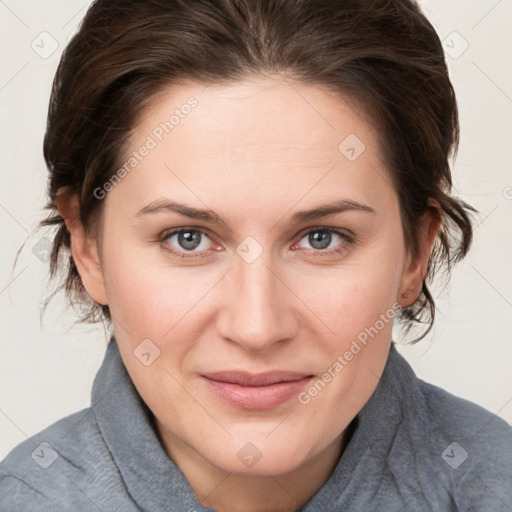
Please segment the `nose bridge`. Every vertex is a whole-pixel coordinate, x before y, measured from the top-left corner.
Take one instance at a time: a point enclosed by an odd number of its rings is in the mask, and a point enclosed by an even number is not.
[[[263,251],[253,260],[247,257],[248,252],[244,253],[244,248],[242,243],[237,252],[241,251],[242,256],[236,255],[234,261],[234,269],[229,273],[227,297],[223,314],[224,321],[222,325],[221,333],[224,337],[244,346],[248,350],[264,350],[279,341],[292,337],[295,326],[293,311],[293,302],[289,299],[293,296],[278,276],[279,272],[270,253]],[[253,246],[249,251],[255,251]]]

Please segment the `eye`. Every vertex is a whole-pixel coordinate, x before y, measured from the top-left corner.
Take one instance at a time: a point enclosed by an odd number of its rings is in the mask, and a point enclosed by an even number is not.
[[[202,229],[194,228],[181,228],[162,233],[159,241],[167,251],[180,258],[188,258],[201,257],[203,253],[209,249],[209,245],[207,239],[211,241],[206,231]],[[352,237],[344,232],[330,228],[321,227],[307,230],[301,234],[301,240],[306,239],[310,243],[313,248],[310,252],[316,255],[331,255],[335,253],[342,253],[347,250],[349,245],[353,243]],[[336,237],[339,241],[333,248],[326,250],[333,242],[336,242]],[[214,250],[219,250],[219,246],[215,246]]]
[[[205,239],[209,239],[207,233],[203,230],[195,228],[180,228],[164,233],[160,240],[163,244],[165,249],[174,254],[182,258],[195,257],[194,253],[199,253],[208,250],[208,243],[205,242]],[[176,245],[172,245],[172,240],[175,238],[174,243]],[[192,255],[188,255],[185,253],[192,253]]]
[[[347,234],[331,228],[320,227],[312,229],[302,234],[301,240],[306,239],[309,244],[313,247],[313,253],[320,253],[320,255],[330,255],[334,253],[340,253],[348,249],[348,245],[352,243],[352,238]],[[326,250],[337,239],[342,241],[335,244],[333,248]]]

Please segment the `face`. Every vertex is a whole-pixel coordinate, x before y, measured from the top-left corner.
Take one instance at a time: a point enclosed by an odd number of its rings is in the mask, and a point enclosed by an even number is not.
[[[279,78],[260,78],[227,85],[181,84],[160,95],[133,132],[132,151],[139,151],[136,163],[106,195],[102,220],[101,271],[97,279],[86,267],[80,270],[88,292],[96,301],[109,304],[121,355],[136,388],[153,413],[168,452],[179,458],[180,453],[230,473],[260,475],[283,474],[302,467],[340,443],[341,435],[375,390],[389,351],[393,317],[402,292],[417,285],[418,269],[408,256],[404,243],[397,194],[381,159],[376,134],[367,119],[341,99],[316,86],[290,84]],[[294,376],[276,374],[273,386],[266,381],[234,383],[241,375],[211,375],[216,372],[236,372],[260,376],[267,372],[294,372]],[[180,108],[172,130],[164,123]],[[193,108],[182,108],[193,96]]]

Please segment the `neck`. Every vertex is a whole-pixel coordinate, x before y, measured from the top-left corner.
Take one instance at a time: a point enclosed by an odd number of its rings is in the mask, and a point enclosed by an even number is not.
[[[350,426],[322,451],[291,472],[285,474],[262,476],[244,475],[226,472],[211,464],[195,451],[167,430],[156,420],[156,428],[165,451],[185,476],[202,507],[211,507],[220,512],[295,512],[312,498],[328,479],[339,461],[348,441]]]

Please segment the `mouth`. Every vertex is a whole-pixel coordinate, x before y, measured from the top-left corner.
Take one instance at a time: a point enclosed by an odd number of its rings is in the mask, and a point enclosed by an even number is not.
[[[209,390],[217,396],[237,408],[258,410],[274,408],[288,401],[293,397],[298,395],[314,376],[310,374],[280,371],[270,372],[259,374],[254,374],[238,372],[218,372],[201,375]]]

